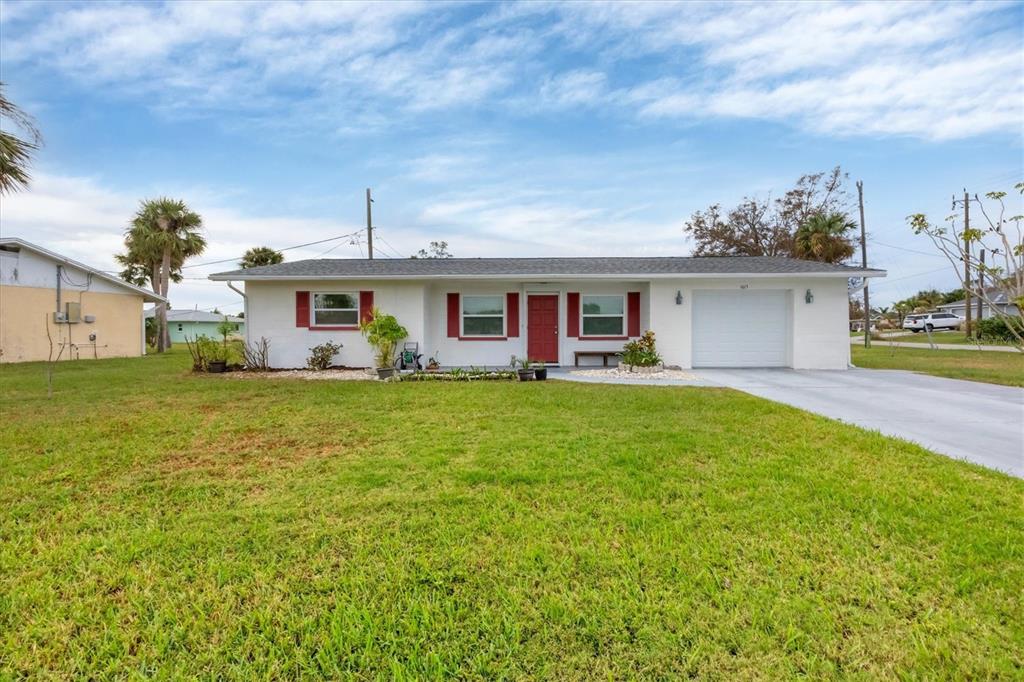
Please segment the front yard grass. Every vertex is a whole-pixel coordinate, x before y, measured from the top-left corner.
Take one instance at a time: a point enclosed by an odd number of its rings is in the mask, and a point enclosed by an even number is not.
[[[60,364],[53,398],[47,400],[43,365],[0,366],[0,678],[512,678],[609,679],[699,677],[726,679],[823,678],[1019,678],[1024,671],[1024,482],[788,407],[725,389],[617,386],[557,382],[464,384],[252,380],[187,374],[188,359],[180,355]]]
[[[927,348],[912,348],[892,346],[877,346],[867,349],[857,345],[851,345],[853,364],[858,367],[877,369],[901,369],[950,378],[1024,387],[1024,354],[1013,352],[954,350],[934,350]]]
[[[932,332],[932,341],[937,344],[949,344],[978,345],[974,339],[968,340],[964,332],[960,331],[948,331],[944,332]],[[928,344],[929,340],[926,332],[918,332],[920,333],[901,336],[897,339],[892,339],[895,341],[919,344]],[[1008,346],[1013,345],[1011,342],[1000,340],[983,340],[980,345],[1003,345]]]

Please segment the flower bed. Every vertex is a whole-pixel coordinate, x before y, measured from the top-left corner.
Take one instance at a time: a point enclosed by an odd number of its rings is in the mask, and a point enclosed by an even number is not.
[[[425,371],[419,371],[408,374],[400,375],[400,381],[509,381],[518,379],[515,370],[490,370],[474,368],[467,370],[457,368],[443,372]]]

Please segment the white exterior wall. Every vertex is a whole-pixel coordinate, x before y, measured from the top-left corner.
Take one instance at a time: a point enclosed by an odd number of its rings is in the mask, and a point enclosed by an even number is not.
[[[624,295],[631,291],[640,291],[640,330],[655,330],[658,348],[667,364],[689,368],[692,361],[692,304],[694,291],[712,289],[763,289],[787,291],[790,347],[789,364],[798,369],[847,369],[851,350],[848,333],[847,280],[843,278],[757,278],[658,279],[647,282],[629,282],[585,280],[545,283],[484,280],[438,280],[427,282],[377,281],[333,282],[300,281],[282,282],[249,281],[246,285],[246,336],[251,342],[265,336],[270,342],[270,360],[273,367],[304,367],[310,348],[329,339],[344,345],[335,362],[350,366],[372,366],[373,352],[358,331],[324,331],[295,327],[296,291],[374,291],[374,304],[395,317],[411,332],[408,341],[418,341],[425,360],[436,354],[443,366],[506,366],[511,356],[527,356],[527,298],[530,293],[556,293],[559,297],[559,325],[560,365],[572,366],[576,350],[620,350],[626,340],[588,340],[567,337],[567,293]],[[520,293],[520,320],[506,320],[506,325],[518,324],[519,336],[496,340],[464,340],[447,337],[447,294],[451,292],[473,295]],[[815,301],[808,305],[804,299],[806,290],[811,289]],[[601,364],[599,357],[582,360],[581,365]],[[683,305],[675,304],[676,291],[683,293]]]
[[[567,293],[576,291],[582,295],[625,295],[629,292],[640,291],[641,332],[649,327],[648,284],[644,282],[616,282],[585,280],[550,283],[533,283],[517,281],[461,280],[431,283],[428,293],[427,338],[431,340],[423,350],[425,359],[438,353],[442,365],[506,366],[512,355],[521,358],[527,356],[527,315],[529,294],[556,294],[559,298],[559,365],[573,365],[575,350],[620,350],[626,340],[591,340],[568,337]],[[447,337],[447,293],[457,293],[468,295],[493,295],[519,292],[519,321],[509,321],[506,310],[506,326],[517,323],[520,336],[499,340],[472,340]],[[601,364],[601,358],[583,358],[580,365]]]
[[[692,366],[692,307],[694,291],[716,289],[785,290],[789,304],[789,337],[791,341],[789,365],[797,369],[845,369],[849,366],[850,350],[848,325],[847,280],[843,278],[734,278],[652,280],[650,287],[650,326],[656,335],[659,351],[666,363],[687,368]],[[814,303],[805,303],[805,293],[808,288],[813,292]],[[676,291],[683,293],[683,305],[676,305]],[[750,333],[756,335],[758,330],[751,328]]]
[[[24,247],[17,253],[0,251],[0,285],[57,289],[57,268],[58,262],[42,254],[37,253]],[[78,292],[87,291],[95,293],[125,294],[138,295],[139,294],[74,266],[61,263],[66,280],[61,281],[62,302],[77,301]],[[56,311],[56,292],[53,306]]]
[[[250,343],[265,337],[269,342],[271,367],[282,368],[304,367],[312,347],[328,341],[344,345],[334,363],[354,367],[373,367],[373,351],[358,330],[317,330],[296,326],[296,292],[356,292],[370,290],[374,291],[374,305],[389,314],[395,315],[399,321],[410,333],[409,340],[422,342],[425,336],[424,299],[425,285],[421,282],[375,282],[297,281],[279,282],[251,281],[246,283],[246,338]]]

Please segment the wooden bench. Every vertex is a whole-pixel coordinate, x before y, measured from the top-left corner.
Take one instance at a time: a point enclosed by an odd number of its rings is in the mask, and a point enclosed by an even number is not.
[[[621,351],[605,351],[587,350],[585,351],[574,351],[574,366],[579,367],[579,361],[581,357],[602,357],[604,367],[608,367],[608,357],[618,357],[621,355]]]

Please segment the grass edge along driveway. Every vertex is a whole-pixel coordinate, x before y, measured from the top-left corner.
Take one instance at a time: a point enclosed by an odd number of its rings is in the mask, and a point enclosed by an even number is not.
[[[943,377],[1020,387],[1024,387],[1024,354],[1020,353],[960,350],[934,350],[927,348],[911,348],[900,346],[877,346],[867,349],[857,345],[851,345],[852,363],[858,367],[873,369],[897,369],[918,372]]]
[[[553,382],[524,384],[398,384],[256,380],[189,375],[185,358],[175,356],[63,364],[57,369],[54,400],[47,400],[41,364],[0,368],[0,612],[0,677],[183,677],[610,678],[694,676],[745,679],[792,677],[1018,677],[1024,669],[1021,589],[1024,579],[1023,482],[785,406],[725,389],[613,386]]]

